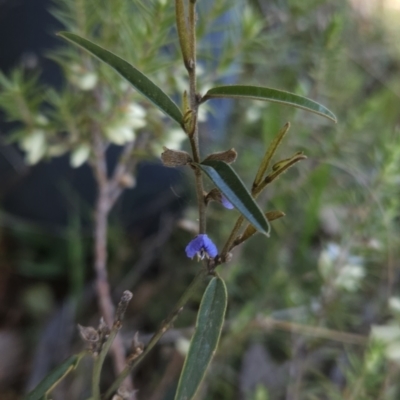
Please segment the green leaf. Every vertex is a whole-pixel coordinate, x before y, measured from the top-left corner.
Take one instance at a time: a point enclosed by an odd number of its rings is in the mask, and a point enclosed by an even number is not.
[[[243,242],[247,240],[256,233],[256,229],[252,225],[248,225],[244,231],[239,237],[235,239],[234,244],[236,246]],[[282,212],[277,210],[275,211],[270,211],[265,213],[265,215],[269,222],[271,222],[275,220],[285,216],[286,215]]]
[[[254,189],[253,194],[257,195],[268,185],[281,175],[281,174],[285,172],[295,164],[300,161],[307,159],[307,157],[301,152],[297,152],[291,157],[287,159],[282,160],[278,162],[272,166],[272,172],[266,176],[262,182]]]
[[[270,226],[264,214],[232,167],[224,162],[213,160],[206,160],[199,164],[195,164],[206,173],[216,186],[240,213],[258,230],[268,236],[269,236]]]
[[[290,128],[290,124],[288,121],[278,133],[271,144],[268,148],[263,158],[259,168],[255,179],[253,185],[255,187],[259,185],[265,173],[268,168],[270,162],[276,151],[286,134]]]
[[[212,279],[206,289],[201,302],[195,330],[180,378],[175,398],[175,400],[191,400],[195,395],[204,377],[206,370],[212,359],[217,347],[223,325],[227,302],[227,293],[224,281],[220,277]]]
[[[182,124],[182,114],[179,108],[166,93],[142,73],[126,61],[109,51],[97,45],[90,41],[72,33],[66,32],[59,32],[58,35],[73,43],[78,45],[86,50],[93,55],[113,68],[123,77],[127,80],[140,92],[161,110],[173,119],[180,124]]]
[[[210,89],[203,97],[201,103],[213,98],[247,98],[267,101],[279,103],[303,109],[317,114],[327,118],[337,123],[337,118],[331,111],[320,104],[310,99],[285,91],[264,87],[241,85],[232,85],[228,86],[221,86]]]
[[[50,372],[38,385],[38,386],[26,395],[25,400],[39,400],[45,397],[45,395],[53,389],[71,370],[75,369],[84,354],[80,354],[71,356],[61,364]]]

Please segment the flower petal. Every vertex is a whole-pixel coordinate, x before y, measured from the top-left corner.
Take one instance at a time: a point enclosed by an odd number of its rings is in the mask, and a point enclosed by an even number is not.
[[[211,239],[209,239],[207,235],[203,235],[203,247],[207,254],[212,258],[213,258],[218,255],[218,250],[214,243],[213,243]]]
[[[216,256],[218,253],[217,247],[215,245],[212,241],[206,234],[199,234],[187,245],[185,250],[187,257],[192,258],[197,254],[201,254],[203,250],[207,255],[207,256],[212,258]]]
[[[192,258],[198,253],[200,252],[203,245],[203,241],[202,236],[204,235],[198,235],[187,245],[185,250],[186,252],[187,257]]]
[[[222,195],[221,199],[221,203],[225,208],[229,209],[233,209],[234,207],[230,201],[223,195]]]

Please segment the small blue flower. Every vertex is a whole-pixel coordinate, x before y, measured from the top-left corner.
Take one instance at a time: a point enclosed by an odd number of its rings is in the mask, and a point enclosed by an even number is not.
[[[214,258],[218,253],[217,248],[210,238],[205,234],[199,234],[188,244],[185,250],[187,257],[192,258],[197,255],[199,259],[204,259],[204,257],[210,258]]]
[[[230,201],[223,195],[221,197],[221,203],[225,208],[229,209],[233,209],[234,207]]]

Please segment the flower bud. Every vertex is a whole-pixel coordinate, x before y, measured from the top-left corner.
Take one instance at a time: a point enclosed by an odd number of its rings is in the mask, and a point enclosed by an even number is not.
[[[183,151],[171,150],[164,146],[164,148],[163,146],[164,151],[161,155],[161,159],[162,161],[165,166],[170,167],[181,166],[189,164],[192,160],[192,159],[188,153]]]
[[[21,140],[20,145],[22,149],[26,152],[26,160],[29,165],[33,165],[37,163],[45,156],[47,148],[46,137],[46,132],[40,129],[35,129],[32,131]]]
[[[205,201],[207,205],[210,201],[215,201],[221,204],[226,208],[229,209],[233,209],[234,207],[229,201],[218,189],[214,188],[205,196]]]
[[[226,151],[214,153],[208,156],[204,161],[212,160],[215,161],[222,161],[229,164],[235,162],[235,161],[237,157],[237,153],[234,148],[231,149]]]

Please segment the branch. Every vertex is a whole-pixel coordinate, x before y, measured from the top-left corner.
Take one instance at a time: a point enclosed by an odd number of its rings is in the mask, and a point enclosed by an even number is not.
[[[107,325],[111,327],[114,317],[114,310],[108,278],[107,267],[107,243],[108,215],[111,208],[111,203],[109,194],[110,190],[110,186],[107,174],[106,151],[106,147],[100,131],[99,127],[95,126],[93,130],[93,147],[94,153],[93,170],[98,186],[98,194],[95,212],[94,235],[94,267],[96,275],[96,289],[98,302],[100,311]],[[121,339],[117,336],[114,341],[111,349],[115,372],[117,376],[126,366],[125,351]],[[133,388],[132,382],[128,378],[126,385],[128,390]]]

